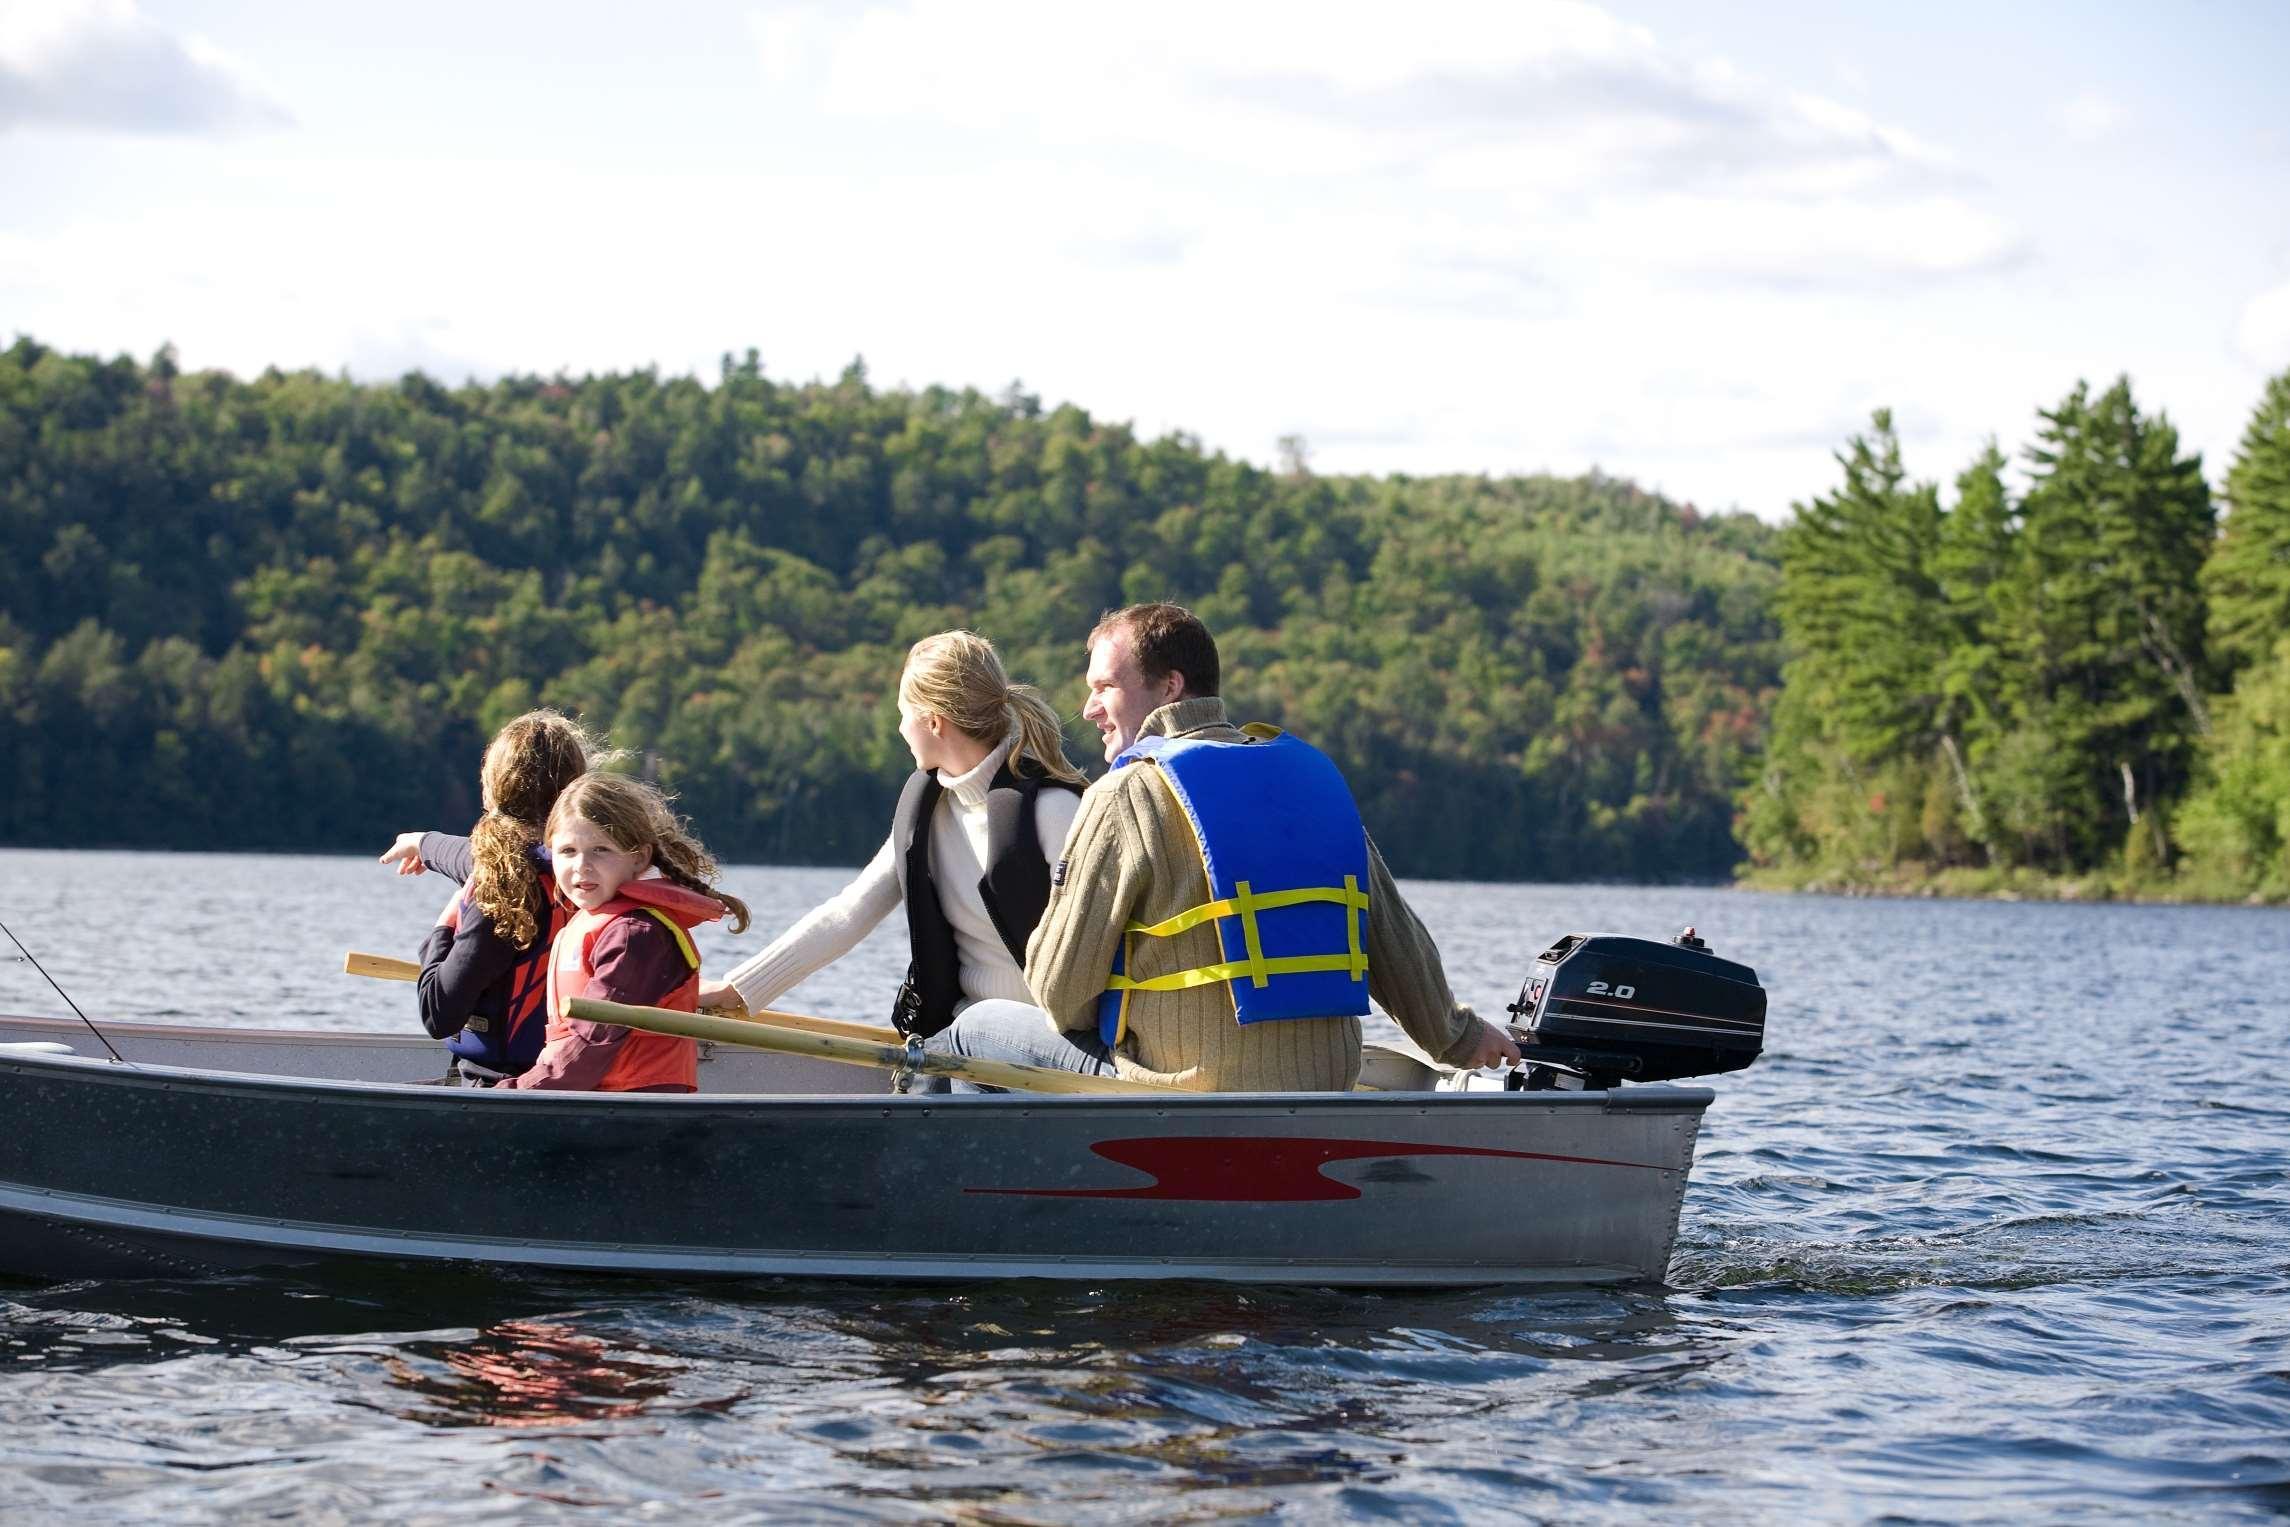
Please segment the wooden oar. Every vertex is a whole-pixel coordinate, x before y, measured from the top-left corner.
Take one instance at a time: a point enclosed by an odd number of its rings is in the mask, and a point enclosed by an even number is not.
[[[903,1038],[893,1029],[844,1020],[767,1010],[755,1015],[743,1012],[737,1015],[722,1014],[728,1021],[753,1021],[814,1033],[867,1042],[895,1045],[903,1044]],[[352,952],[345,955],[344,973],[376,979],[410,981],[417,979],[420,967],[414,962],[368,953]]]
[[[846,1064],[901,1070],[911,1063],[903,1043],[881,1043],[784,1026],[775,1021],[731,1019],[575,997],[567,1006],[571,1016],[583,1021],[613,1024],[650,1032],[810,1056]],[[1110,1076],[1095,1076],[1011,1062],[925,1054],[913,1068],[922,1074],[958,1077],[986,1085],[1033,1092],[1112,1094],[1166,1094],[1177,1089]]]
[[[415,962],[391,957],[353,951],[346,954],[344,960],[344,972],[351,975],[384,980],[413,981],[418,978],[420,966]]]
[[[877,1044],[903,1046],[905,1038],[894,1029],[852,1021],[770,1010],[751,1012],[743,1007],[735,1011],[706,1012],[701,1015],[736,1022],[749,1022]]]

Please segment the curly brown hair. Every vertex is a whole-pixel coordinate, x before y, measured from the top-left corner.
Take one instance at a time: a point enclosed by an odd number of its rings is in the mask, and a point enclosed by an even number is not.
[[[468,886],[469,900],[501,936],[520,949],[529,948],[545,926],[550,888],[533,850],[540,844],[551,807],[563,790],[591,767],[599,748],[580,723],[554,710],[542,709],[523,714],[503,726],[488,745],[481,769],[482,798],[486,809],[471,835],[473,870]]]
[[[593,825],[623,851],[650,850],[651,862],[664,878],[718,901],[730,916],[729,932],[745,932],[751,920],[746,903],[714,886],[719,872],[715,860],[675,813],[666,797],[657,788],[629,776],[598,771],[578,777],[561,792],[547,818],[546,833],[551,839],[562,822],[576,817]]]

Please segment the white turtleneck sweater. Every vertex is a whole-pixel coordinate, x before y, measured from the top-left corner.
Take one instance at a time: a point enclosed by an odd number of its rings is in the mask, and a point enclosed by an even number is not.
[[[932,864],[941,907],[955,935],[964,1003],[993,998],[1033,1002],[1021,968],[1005,947],[979,893],[988,846],[987,799],[991,783],[1015,740],[1014,735],[959,777],[936,771],[943,790],[930,821]],[[731,970],[726,977],[751,1013],[769,1008],[787,991],[852,949],[901,903],[895,824],[892,834],[852,882],[796,922],[760,953]],[[1035,794],[1035,824],[1046,862],[1054,865],[1079,808],[1079,795],[1063,789],[1043,789]]]

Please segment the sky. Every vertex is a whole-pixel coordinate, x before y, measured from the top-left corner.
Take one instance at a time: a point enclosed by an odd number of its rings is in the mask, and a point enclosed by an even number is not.
[[[1743,508],[1775,520],[1838,481],[1833,454],[1878,406],[1893,408],[1912,473],[1948,483],[1993,436],[2015,455],[2073,385],[2129,375],[2141,408],[2166,413],[2218,482],[2268,378],[2290,365],[2290,5],[1651,1],[919,0],[901,4],[291,4],[148,0],[0,0],[0,331],[67,350],[146,355],[171,342],[187,368],[313,368],[381,380],[418,368],[444,380],[650,367],[708,377],[750,347],[784,381],[835,375],[860,356],[876,384],[1024,391],[1264,463],[1298,435],[1318,471],[1420,474],[1607,471],[1711,510]]]

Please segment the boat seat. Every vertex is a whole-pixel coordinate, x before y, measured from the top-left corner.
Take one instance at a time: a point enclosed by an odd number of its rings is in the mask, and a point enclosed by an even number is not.
[[[1358,1083],[1359,1090],[1401,1092],[1433,1091],[1446,1069],[1420,1051],[1369,1041],[1362,1045],[1362,1068]]]

